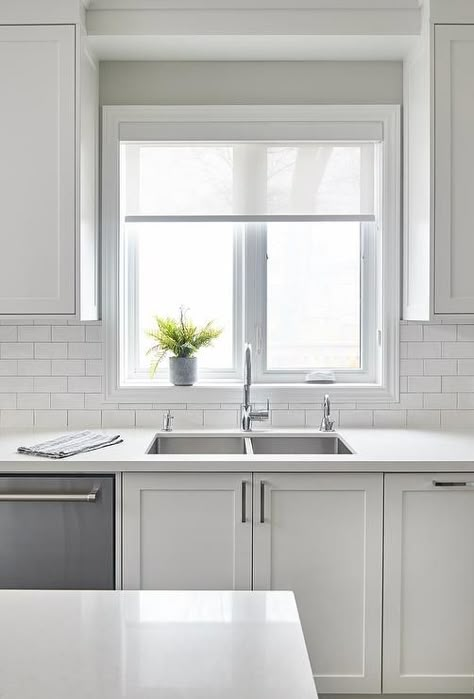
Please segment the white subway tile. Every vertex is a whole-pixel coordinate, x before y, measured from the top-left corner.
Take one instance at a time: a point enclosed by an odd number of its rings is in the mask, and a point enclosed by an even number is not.
[[[100,376],[104,374],[104,364],[103,360],[86,360],[86,375],[95,376]]]
[[[18,340],[21,342],[47,342],[51,341],[51,328],[48,326],[41,326],[28,325],[24,326],[18,326]]]
[[[18,375],[25,376],[47,376],[51,374],[51,360],[43,359],[31,359],[27,360],[18,360]]]
[[[131,410],[102,410],[102,427],[107,428],[131,428],[135,427],[135,411]]]
[[[474,341],[474,325],[457,325],[457,339],[462,342],[467,341]]]
[[[0,423],[2,427],[29,427],[34,425],[33,410],[0,410]]]
[[[457,359],[426,359],[424,362],[424,374],[433,376],[456,375],[457,371]]]
[[[457,393],[428,393],[424,395],[424,408],[429,410],[432,409],[457,409]]]
[[[456,341],[456,325],[425,325],[423,328],[423,337],[424,341]]]
[[[400,376],[399,381],[399,385],[400,393],[407,393],[408,389],[408,377],[404,376]]]
[[[36,427],[47,428],[61,428],[67,426],[67,411],[63,410],[35,410],[34,415],[34,423]]]
[[[423,359],[400,359],[400,376],[416,376],[424,374],[424,368]]]
[[[204,427],[220,429],[228,428],[230,429],[238,427],[239,421],[239,414],[237,410],[232,410],[212,409],[210,410],[204,410]]]
[[[63,359],[59,359],[57,360],[52,360],[52,374],[56,376],[84,376],[86,369],[85,360]]]
[[[34,377],[34,392],[45,392],[54,393],[67,392],[67,379],[64,377]]]
[[[400,337],[401,341],[405,342],[422,341],[423,337],[423,328],[421,325],[413,324],[408,324],[406,325],[401,325],[400,330]]]
[[[460,375],[470,375],[474,376],[474,359],[459,359],[457,363],[458,367],[457,373]]]
[[[408,391],[416,393],[424,393],[428,392],[433,393],[437,393],[441,392],[441,377],[425,376],[421,377],[408,377]]]
[[[18,360],[4,360],[0,359],[0,376],[15,376],[18,372]]]
[[[393,406],[399,409],[410,409],[414,410],[423,408],[423,394],[419,393],[401,393],[400,396],[399,403],[394,403]]]
[[[2,376],[1,376],[0,377],[0,393],[16,393],[33,392],[33,377]]]
[[[274,427],[304,427],[305,423],[305,410],[275,410],[271,409],[271,425]]]
[[[18,338],[17,326],[11,325],[6,326],[0,326],[0,342],[16,342]]]
[[[17,405],[17,393],[0,393],[0,409],[16,409]]]
[[[448,358],[474,358],[474,342],[446,342],[442,344],[442,356]]]
[[[84,326],[80,325],[75,326],[67,325],[65,326],[61,325],[59,326],[53,326],[52,331],[52,336],[53,342],[83,342],[85,338],[85,331]]]
[[[407,413],[407,427],[412,428],[436,428],[440,426],[440,421],[441,419],[439,410],[409,410]]]
[[[197,429],[203,427],[203,411],[195,410],[187,410],[183,411],[174,411],[174,420],[173,425],[175,429]],[[160,424],[161,427],[161,421]]]
[[[33,343],[19,343],[13,342],[11,343],[2,343],[0,346],[0,355],[2,359],[6,359],[33,358]]]
[[[441,416],[441,426],[445,429],[474,427],[474,410],[458,410],[456,411],[442,411]]]
[[[62,359],[67,357],[67,343],[52,343],[35,343],[35,358],[42,359]]]
[[[74,428],[101,428],[101,410],[68,410],[68,426]]]
[[[87,342],[102,342],[102,325],[86,325],[85,329],[86,331],[85,338]]]
[[[93,410],[100,409],[98,410],[107,409],[119,409],[120,407],[118,404],[106,402],[104,400],[104,396],[100,393],[85,393],[85,408]],[[128,408],[132,409],[129,405],[124,405],[124,408]]]
[[[50,393],[25,393],[23,394],[18,394],[17,408],[22,409],[49,409],[50,405]]]
[[[403,428],[406,424],[406,411],[402,410],[374,410],[373,417],[374,423],[374,427],[383,428]]]
[[[408,343],[406,342],[401,342],[399,347],[400,359],[404,359],[408,358]]]
[[[442,378],[442,388],[443,392],[457,392],[459,393],[474,392],[474,376],[448,376]]]
[[[69,353],[68,355],[70,359],[101,359],[102,351],[102,343],[91,343],[71,342],[69,345]]]
[[[373,427],[373,411],[369,410],[356,410],[354,411],[340,411],[339,416],[339,423],[341,427]]]
[[[457,407],[460,409],[474,409],[474,393],[459,393],[457,396]]]
[[[85,409],[84,393],[53,393],[51,396],[51,408],[54,409],[64,410],[75,409]]]
[[[411,342],[407,344],[407,358],[411,358],[415,359],[418,358],[424,359],[441,357],[441,342]]]
[[[102,377],[74,376],[68,378],[68,392],[97,393],[101,393],[102,389]]]

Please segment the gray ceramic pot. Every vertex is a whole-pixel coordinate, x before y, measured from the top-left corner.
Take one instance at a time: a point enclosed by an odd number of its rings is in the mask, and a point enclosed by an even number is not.
[[[179,386],[190,386],[196,383],[198,377],[197,374],[197,357],[170,357],[169,360],[170,380],[172,384]]]

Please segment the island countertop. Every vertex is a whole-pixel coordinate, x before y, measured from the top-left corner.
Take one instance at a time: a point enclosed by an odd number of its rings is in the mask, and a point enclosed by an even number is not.
[[[187,472],[191,471],[216,472],[280,472],[285,471],[316,472],[320,471],[343,472],[374,472],[445,471],[474,472],[474,431],[462,430],[455,431],[408,429],[341,429],[336,432],[355,453],[347,455],[317,454],[262,454],[249,456],[241,454],[146,454],[147,450],[158,430],[138,428],[134,429],[103,429],[107,434],[120,434],[124,440],[122,444],[59,460],[40,458],[17,453],[17,446],[29,445],[59,436],[68,430],[0,430],[0,473],[61,473],[154,472]],[[258,430],[247,435],[237,430],[211,430],[175,431],[172,435],[181,436],[210,435],[227,436],[251,436],[261,434],[307,436],[320,434],[317,429],[286,429]]]
[[[0,695],[3,699],[141,699],[147,697],[209,699],[318,699],[294,597],[292,592],[172,591],[75,591],[1,590],[0,597]]]

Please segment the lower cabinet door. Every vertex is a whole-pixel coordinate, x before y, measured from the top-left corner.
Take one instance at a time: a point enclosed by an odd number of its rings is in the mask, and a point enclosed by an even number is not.
[[[385,490],[384,607],[384,641],[383,690],[388,693],[472,693],[474,686],[474,474],[394,474],[386,476]]]
[[[320,693],[379,693],[381,689],[382,509],[383,497],[383,476],[378,474],[255,474],[254,481],[254,589],[294,590],[317,688]]]
[[[252,535],[251,508],[251,476],[247,474],[216,473],[148,474],[124,474],[123,511],[123,586],[127,589],[167,589],[214,590],[251,589],[251,557]]]

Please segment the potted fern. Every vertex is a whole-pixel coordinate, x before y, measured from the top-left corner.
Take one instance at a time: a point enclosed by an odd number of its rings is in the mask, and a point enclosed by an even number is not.
[[[197,381],[197,357],[195,356],[199,349],[210,346],[221,335],[222,330],[214,327],[212,320],[201,327],[196,326],[192,321],[187,318],[185,309],[181,306],[179,318],[163,317],[155,316],[155,328],[147,331],[147,335],[155,342],[147,352],[152,358],[150,366],[150,374],[153,379],[159,365],[165,356],[169,355],[170,382],[178,386],[191,386]]]

